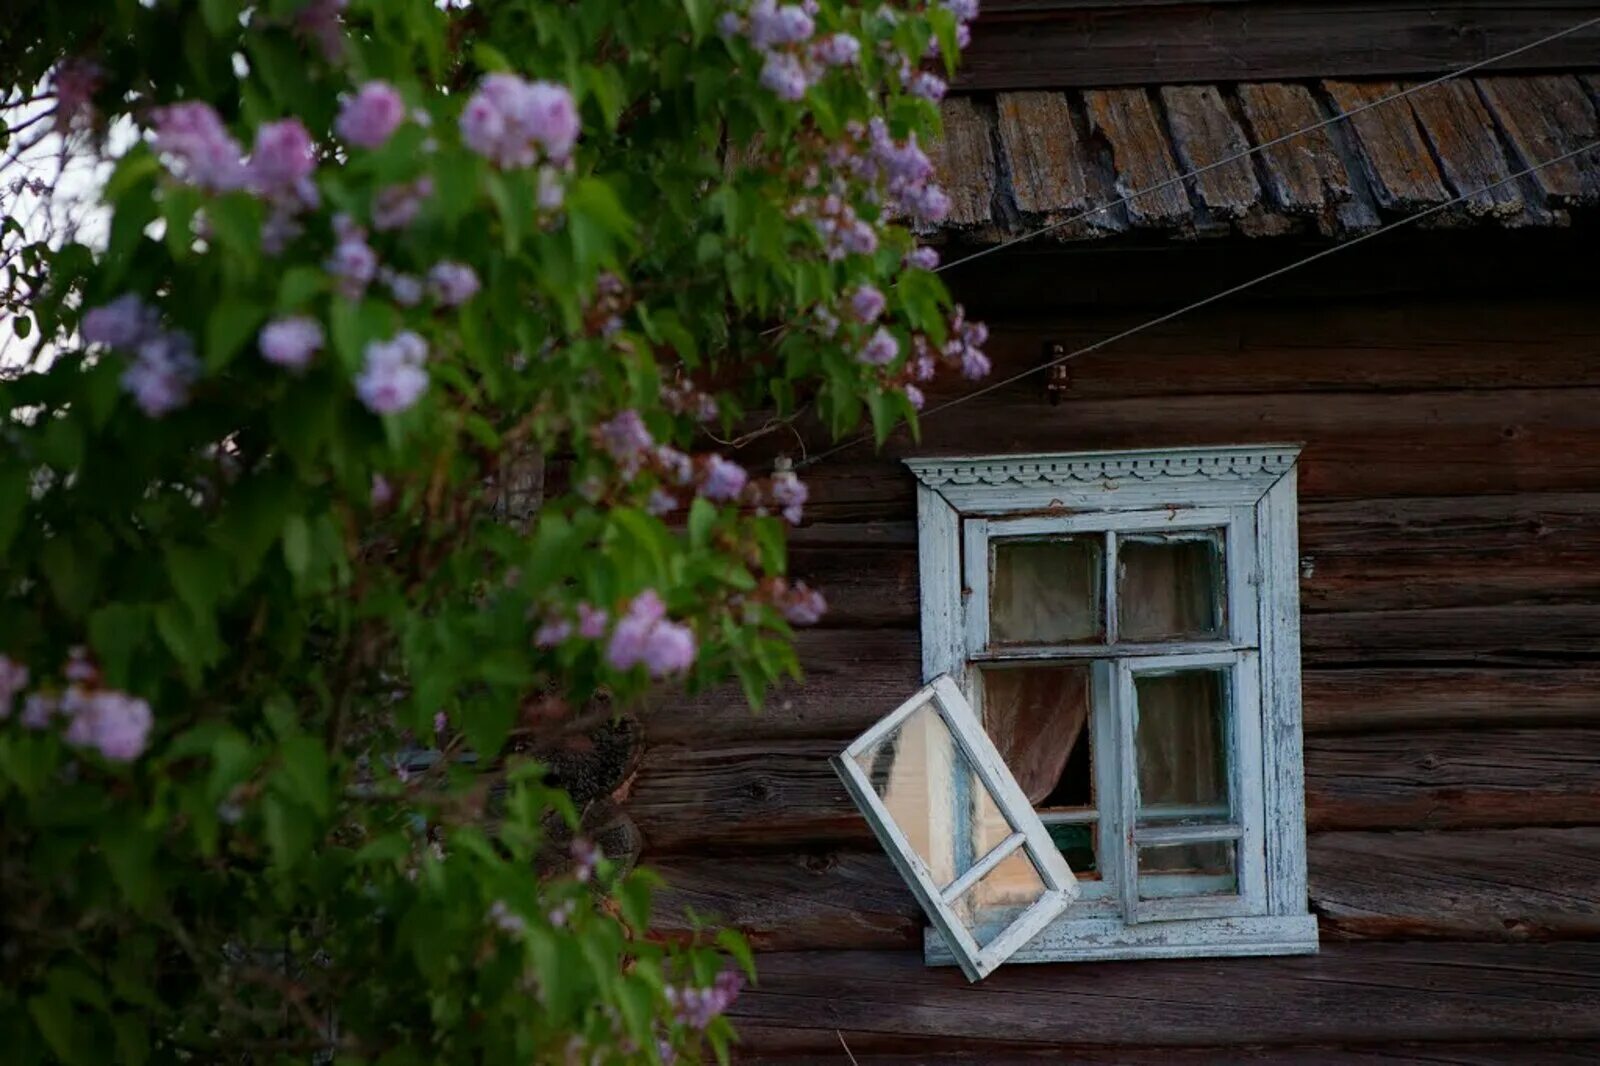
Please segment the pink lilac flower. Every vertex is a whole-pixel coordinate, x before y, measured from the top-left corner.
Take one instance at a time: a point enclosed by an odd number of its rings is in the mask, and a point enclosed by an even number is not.
[[[804,8],[798,5],[790,4],[779,6],[772,0],[757,0],[750,9],[748,38],[757,49],[767,50],[779,45],[804,42],[810,38],[814,31],[814,21]]]
[[[376,508],[385,508],[393,501],[394,493],[392,485],[384,475],[375,473],[372,477],[369,498],[371,505]]]
[[[456,306],[465,302],[478,292],[480,284],[477,274],[470,266],[459,262],[442,261],[431,268],[428,274],[428,285],[436,301],[446,306]]]
[[[661,677],[686,670],[693,662],[696,652],[694,636],[687,626],[666,621],[664,604],[653,590],[646,590],[634,598],[625,614],[617,623],[607,650],[607,661],[614,669],[627,670],[641,663],[645,664],[652,677]]]
[[[63,668],[63,674],[68,681],[80,684],[95,684],[99,678],[99,671],[87,648],[80,644],[69,649],[67,662]]]
[[[422,366],[427,356],[426,344],[420,336],[410,331],[403,331],[387,342],[371,342],[366,349],[363,369],[355,380],[358,397],[367,408],[377,414],[394,414],[410,408],[427,390],[429,378]]]
[[[149,417],[158,418],[184,405],[188,399],[190,386],[199,376],[200,364],[193,354],[193,344],[186,334],[174,332],[159,335],[144,342],[138,347],[136,361],[120,376],[123,389],[134,397],[136,403]]]
[[[717,455],[712,455],[706,464],[699,492],[708,499],[716,501],[730,501],[736,499],[747,483],[748,475],[741,466]]]
[[[939,266],[940,256],[937,250],[926,246],[919,246],[907,254],[905,261],[907,266],[927,270],[934,270]]]
[[[809,495],[808,487],[791,471],[779,471],[771,477],[770,490],[773,501],[781,507],[785,519],[794,525],[798,525],[802,517],[802,509]]]
[[[596,608],[585,602],[578,602],[577,607],[579,636],[585,639],[595,640],[603,636],[609,617],[608,612],[603,609]]]
[[[804,97],[810,83],[809,73],[798,57],[786,52],[774,52],[767,55],[759,79],[761,85],[770,90],[782,100],[796,101]]]
[[[412,307],[421,302],[426,288],[422,280],[412,275],[400,273],[387,268],[381,268],[378,273],[378,279],[386,286],[395,302],[403,307]]]
[[[826,601],[821,593],[800,582],[795,585],[788,599],[784,602],[782,610],[785,617],[791,624],[802,626],[810,626],[820,621],[827,609]]]
[[[583,838],[575,838],[570,845],[570,851],[575,863],[572,873],[575,879],[581,883],[586,883],[592,878],[601,855],[601,850],[597,845]]]
[[[975,20],[978,16],[980,4],[978,0],[944,0],[943,5],[958,21],[967,22]]]
[[[147,701],[113,690],[100,690],[84,695],[69,690],[71,708],[71,721],[64,735],[65,741],[76,746],[94,748],[111,761],[127,762],[137,758],[146,748],[154,717]]]
[[[816,61],[825,65],[838,67],[853,65],[858,62],[861,50],[859,39],[845,33],[835,33],[819,40],[813,46],[812,54]]]
[[[160,330],[159,313],[134,293],[127,293],[108,304],[90,310],[83,318],[81,330],[84,341],[89,344],[103,344],[111,348],[129,349],[158,334]]]
[[[19,720],[24,727],[34,730],[41,730],[47,727],[59,709],[59,700],[54,696],[46,693],[34,692],[25,698]]]
[[[335,123],[335,131],[345,142],[367,149],[376,149],[385,144],[406,118],[406,109],[403,99],[393,86],[380,79],[363,84],[354,95],[345,99]]]
[[[487,915],[489,923],[508,935],[516,936],[521,934],[525,931],[526,925],[525,920],[520,916],[514,913],[503,900],[496,900],[491,905]]]
[[[703,1029],[710,1025],[711,1021],[730,1007],[744,986],[743,977],[736,971],[729,970],[720,973],[709,988],[667,986],[666,993],[667,1000],[674,1008],[678,1022],[695,1029]]]
[[[448,715],[442,710],[435,713],[433,721],[433,726],[436,736],[442,735],[447,732],[449,724]]]
[[[573,627],[571,623],[565,619],[551,618],[543,622],[535,632],[533,639],[535,646],[543,648],[555,647],[565,642],[572,635]]]
[[[68,58],[57,65],[51,79],[56,98],[55,124],[58,131],[65,131],[80,123],[87,124],[92,122],[94,117],[93,96],[100,86],[103,72],[99,65],[82,58]]]
[[[686,625],[661,620],[649,631],[643,654],[643,660],[651,677],[660,678],[684,672],[693,664],[696,654],[696,643],[692,630]]]
[[[30,673],[27,666],[12,659],[4,654],[0,654],[0,722],[11,716],[15,698],[29,685]]]
[[[168,158],[169,169],[181,180],[210,191],[223,192],[239,189],[246,183],[247,174],[239,145],[228,132],[215,110],[207,103],[192,101],[155,109],[154,116],[155,129],[154,144],[157,151]]]
[[[919,411],[923,409],[925,402],[925,398],[922,390],[913,384],[908,383],[902,386],[902,391],[908,401],[914,409]]]
[[[601,446],[626,469],[636,469],[641,455],[654,444],[651,435],[636,411],[629,409],[622,412],[598,426]]]
[[[880,327],[872,336],[859,352],[857,357],[859,361],[868,365],[883,366],[893,362],[899,353],[899,342],[886,328]]]
[[[537,179],[536,202],[541,211],[557,211],[564,204],[565,186],[561,173],[553,167],[543,166],[538,170]]]
[[[547,918],[551,925],[556,928],[565,927],[576,911],[576,903],[572,900],[567,900],[548,911]]]
[[[504,168],[532,166],[543,157],[559,164],[568,160],[579,133],[579,118],[572,95],[565,87],[546,81],[529,82],[509,73],[487,75],[462,112],[460,126],[463,141],[469,149]]]
[[[299,119],[291,118],[263,124],[258,130],[248,169],[250,187],[259,195],[274,203],[291,210],[300,207],[315,209],[320,203],[319,193],[311,179],[316,163],[312,139]]]
[[[359,300],[377,273],[378,263],[376,254],[359,230],[347,230],[335,246],[334,250],[325,264],[326,269],[335,276],[337,289],[346,299]]]
[[[647,513],[659,517],[667,515],[678,509],[680,502],[674,495],[660,488],[656,488],[651,491],[645,506]]]
[[[872,285],[862,285],[856,289],[850,298],[849,303],[852,314],[861,322],[873,322],[881,316],[885,308],[886,302],[883,293]]]
[[[910,80],[906,87],[908,92],[912,95],[937,102],[943,99],[947,90],[947,86],[944,80],[933,74],[926,72],[918,72]]]
[[[878,236],[875,229],[868,223],[862,220],[857,220],[839,232],[839,247],[846,253],[870,255],[876,251],[878,244]]]
[[[303,227],[296,219],[292,209],[276,205],[269,214],[262,227],[261,236],[262,249],[266,254],[274,256],[282,253],[292,241],[299,237],[304,231]]]
[[[328,62],[336,62],[343,56],[344,42],[339,14],[348,6],[348,0],[311,0],[296,16],[296,24],[299,31],[316,42]]]
[[[315,353],[322,348],[325,341],[323,329],[318,321],[307,316],[292,316],[272,320],[260,331],[259,344],[261,355],[269,362],[296,370],[306,367]]]
[[[405,228],[410,225],[420,212],[424,202],[433,194],[434,186],[431,177],[423,176],[412,182],[389,185],[380,190],[374,199],[372,211],[372,225],[377,231],[384,232]]]

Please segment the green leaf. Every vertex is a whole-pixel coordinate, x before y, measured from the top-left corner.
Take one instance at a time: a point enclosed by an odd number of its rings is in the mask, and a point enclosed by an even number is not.
[[[153,901],[155,893],[154,863],[157,842],[153,835],[136,826],[121,823],[112,825],[101,835],[100,846],[117,884],[131,908],[142,911]]]
[[[328,287],[327,275],[322,269],[301,265],[292,267],[285,271],[279,283],[276,304],[279,311],[287,312],[299,309]]]
[[[202,202],[200,190],[188,185],[170,185],[163,190],[160,200],[161,215],[165,222],[165,241],[170,254],[176,259],[183,259],[188,255],[193,241],[192,221]]]
[[[123,603],[113,603],[97,609],[89,616],[88,627],[89,642],[108,685],[117,688],[126,688],[129,680],[129,669],[135,655],[147,637],[150,619],[148,610],[144,607]]]
[[[285,519],[282,531],[282,547],[285,563],[289,571],[297,580],[304,577],[311,565],[312,537],[309,524],[303,515],[293,514]]]
[[[26,467],[20,464],[0,467],[0,556],[8,549],[20,526],[30,500],[30,474]]]
[[[204,617],[210,615],[218,602],[228,589],[230,578],[228,562],[221,553],[213,549],[199,549],[174,546],[168,548],[165,558],[169,578],[177,595],[197,616]]]
[[[249,338],[253,337],[266,318],[268,309],[259,303],[238,299],[226,299],[214,306],[207,318],[204,360],[207,371],[214,373],[227,365]]]
[[[688,526],[691,547],[697,550],[702,550],[710,546],[710,538],[717,516],[716,507],[703,497],[696,497],[691,506],[688,518]]]
[[[16,336],[20,339],[26,339],[31,333],[33,324],[31,318],[24,314],[18,314],[13,317],[13,330]]]
[[[735,958],[750,980],[754,982],[757,976],[754,955],[745,937],[736,930],[727,928],[720,930],[716,938],[716,944]]]
[[[309,850],[313,842],[312,826],[305,812],[296,808],[291,802],[269,794],[263,802],[264,832],[275,863],[282,870],[288,870],[296,866]]]
[[[331,811],[332,807],[329,758],[321,743],[312,737],[301,735],[286,739],[281,745],[282,779],[289,794],[325,819]]]
[[[85,1052],[78,1046],[81,1030],[70,1002],[55,989],[29,997],[27,1004],[29,1013],[38,1029],[59,1060],[70,1065],[85,1061]]]
[[[706,34],[711,26],[712,18],[711,4],[706,0],[683,0],[683,5],[692,27],[695,41],[699,42]]]
[[[238,0],[202,0],[201,9],[207,27],[213,35],[219,37],[234,34],[239,30],[238,11]]]

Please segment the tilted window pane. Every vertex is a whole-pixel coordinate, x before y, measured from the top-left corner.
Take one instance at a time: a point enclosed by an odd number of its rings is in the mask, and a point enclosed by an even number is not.
[[[1193,896],[1236,895],[1238,890],[1236,843],[1230,840],[1187,844],[1142,846],[1138,849],[1139,895],[1140,899],[1161,899]]]
[[[1229,821],[1229,778],[1227,732],[1228,685],[1226,668],[1206,668],[1136,676],[1134,680],[1136,704],[1135,751],[1139,803],[1138,824],[1203,824]]]
[[[962,922],[973,934],[980,946],[984,946],[1015,919],[1020,911],[1032,905],[1047,890],[1042,878],[1024,847],[1019,847],[980,879],[978,883],[954,902],[953,909]]]
[[[939,712],[930,704],[918,708],[885,737],[854,757],[910,844],[941,887],[950,884],[1014,831],[969,763]]]
[[[1118,587],[1117,591],[1118,639],[1122,642],[1148,642],[1223,638],[1226,630],[1225,586],[1221,530],[1153,535],[1128,534],[1119,538],[1117,546]]]
[[[1001,539],[993,540],[989,626],[991,644],[1095,642],[1105,638],[1103,538],[1097,534],[1046,539]]]

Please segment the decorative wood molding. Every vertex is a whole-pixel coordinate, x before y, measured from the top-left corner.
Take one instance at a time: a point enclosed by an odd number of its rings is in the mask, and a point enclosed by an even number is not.
[[[1294,443],[1230,447],[1162,449],[1118,452],[909,459],[904,462],[923,486],[936,492],[961,514],[1001,514],[1035,510],[1110,509],[1165,506],[1179,493],[1188,507],[1205,503],[1254,503],[1294,466],[1301,449]]]

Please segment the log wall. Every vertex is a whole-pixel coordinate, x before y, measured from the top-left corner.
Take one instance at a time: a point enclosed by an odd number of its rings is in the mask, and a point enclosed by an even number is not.
[[[848,1062],[841,1039],[858,1062],[1343,1063],[1591,1062],[1600,1056],[1600,310],[1589,297],[1327,299],[1213,309],[1075,362],[1065,399],[1052,407],[1038,376],[930,418],[920,441],[847,451],[807,472],[814,503],[793,544],[793,572],[824,587],[833,605],[826,622],[799,639],[808,677],[754,716],[732,689],[653,708],[644,721],[647,747],[627,801],[651,862],[669,878],[666,927],[684,905],[742,927],[760,951],[761,983],[735,1005],[745,1061]],[[1324,945],[1317,957],[1008,966],[977,986],[921,964],[922,917],[824,760],[919,684],[914,482],[896,460],[907,455],[1081,450],[1303,441],[1300,514],[1310,897]],[[992,320],[997,378],[1037,364],[1046,343],[1071,346],[1126,326],[1132,310],[1056,321]]]

